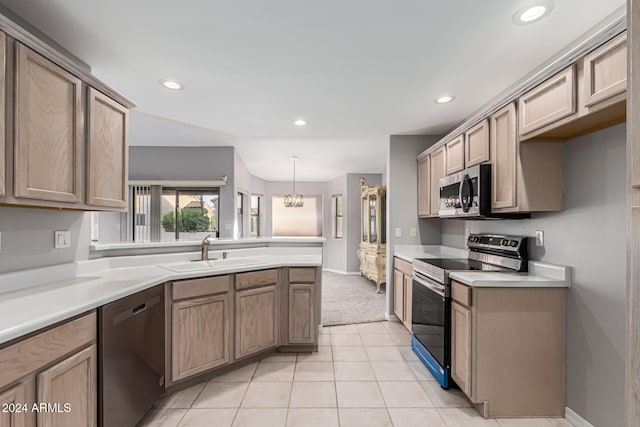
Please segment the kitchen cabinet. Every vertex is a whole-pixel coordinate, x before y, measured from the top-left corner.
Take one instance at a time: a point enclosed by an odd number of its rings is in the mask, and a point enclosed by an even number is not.
[[[255,272],[236,274],[235,312],[235,358],[240,359],[270,348],[276,347],[279,343],[278,335],[279,329],[279,310],[277,270],[268,270]],[[248,286],[257,286],[247,290]],[[276,272],[276,277],[272,276],[273,272]],[[251,281],[255,285],[248,285]]]
[[[446,175],[446,154],[445,147],[443,146],[431,153],[430,176],[430,191],[431,195],[430,208],[430,216],[438,217],[440,204],[440,185],[439,180]]]
[[[469,287],[452,280],[451,341],[451,377],[472,402],[477,406],[484,417],[560,417],[564,415],[565,401],[565,328],[566,290],[562,288],[513,288]]]
[[[615,96],[626,92],[627,82],[627,34],[625,32],[587,55],[583,59],[584,77],[583,94],[582,92],[581,103],[585,108],[592,108],[603,102]]]
[[[576,112],[577,106],[577,88],[575,74],[575,65],[571,65],[565,69],[528,92],[519,98],[518,102],[519,120],[519,135],[525,135],[542,128],[564,118],[572,115]]]
[[[125,208],[127,200],[128,158],[128,109],[93,88],[88,88],[88,122],[87,145],[88,154],[87,167],[87,204],[92,205],[119,208]]]
[[[6,156],[5,152],[6,138],[6,125],[5,121],[6,95],[6,37],[5,33],[0,31],[0,196],[4,196],[6,193],[6,173],[5,168]]]
[[[287,299],[286,304],[283,304],[283,314],[286,331],[286,335],[283,339],[283,345],[303,345],[316,343],[317,314],[316,285],[316,268],[312,267],[298,268],[288,268]]]
[[[446,150],[446,175],[447,175],[463,170],[465,166],[465,139],[464,135],[460,135],[445,144]]]
[[[516,129],[517,117],[515,105],[511,103],[490,116],[490,133],[492,169],[492,212],[497,213],[518,213],[552,211],[561,211],[563,207],[563,143],[559,141],[535,141],[519,142]]]
[[[231,318],[230,289],[230,276],[218,276],[206,278],[192,279],[172,283],[171,326],[171,349],[172,383],[225,364],[230,361],[230,322]]]
[[[19,42],[16,47],[15,105],[15,135],[14,139],[15,161],[15,197],[60,202],[75,203],[81,201],[82,170],[83,165],[82,138],[83,127],[81,104],[81,83],[80,79]]]
[[[419,159],[418,160],[418,217],[427,217],[431,215],[430,206],[431,201],[430,196],[431,187],[430,183],[430,154]]]
[[[394,257],[394,311],[399,320],[403,323],[406,328],[411,332],[412,320],[412,288],[413,284],[412,277],[412,264],[397,257]]]
[[[0,411],[0,426],[5,427],[26,427],[26,419],[27,414],[14,409],[18,406],[22,406],[27,403],[25,391],[25,386],[23,383],[19,383],[6,391],[0,395],[0,408],[6,408],[14,410],[3,411],[5,410]]]
[[[485,119],[465,132],[464,154],[466,166],[464,167],[470,167],[490,160],[489,137],[489,121]]]
[[[97,403],[97,350],[96,341],[97,319],[95,311],[87,314],[18,341],[0,350],[0,402],[27,404],[27,412],[13,413],[0,413],[0,426],[6,426],[93,426],[97,425],[96,407]],[[54,411],[33,411],[33,404],[57,404]]]
[[[67,358],[47,369],[37,375],[38,403],[56,403],[62,406],[56,411],[47,411],[37,412],[38,426],[64,427],[69,426],[97,426],[96,404],[97,400],[97,381],[96,377],[97,355],[97,345],[93,345]],[[65,403],[69,403],[68,409],[64,407]]]

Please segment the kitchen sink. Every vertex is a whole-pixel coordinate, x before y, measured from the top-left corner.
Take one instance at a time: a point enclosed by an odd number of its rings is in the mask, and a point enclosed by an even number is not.
[[[174,264],[160,265],[161,267],[174,272],[181,272],[200,271],[221,268],[257,265],[263,264],[266,262],[264,261],[252,258],[229,258],[225,259],[221,259],[202,261],[197,261],[177,263]]]

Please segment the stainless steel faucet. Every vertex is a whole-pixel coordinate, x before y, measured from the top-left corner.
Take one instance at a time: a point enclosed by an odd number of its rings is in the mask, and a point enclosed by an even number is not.
[[[210,243],[209,238],[212,236],[209,234],[202,240],[201,249],[201,257],[200,261],[206,261],[209,259],[208,256],[208,252]]]

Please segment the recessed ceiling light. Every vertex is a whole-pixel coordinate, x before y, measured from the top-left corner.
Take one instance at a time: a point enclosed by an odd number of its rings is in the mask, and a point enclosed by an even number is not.
[[[308,123],[306,121],[302,119],[297,119],[299,120],[294,121],[294,124],[297,126],[304,126]]]
[[[445,104],[453,101],[455,98],[454,96],[446,95],[444,96],[442,96],[436,99],[435,102],[439,104]]]
[[[549,14],[553,10],[554,4],[552,0],[539,0],[541,1],[530,2],[519,9],[513,16],[512,22],[519,25],[526,25],[538,21]]]
[[[184,89],[184,85],[174,80],[160,79],[159,83],[164,87],[168,89],[175,90],[182,90]]]

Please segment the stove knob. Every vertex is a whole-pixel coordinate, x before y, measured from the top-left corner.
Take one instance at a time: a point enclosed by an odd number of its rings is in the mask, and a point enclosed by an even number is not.
[[[513,247],[517,247],[518,245],[518,241],[514,240],[510,241],[510,246]]]
[[[501,239],[500,244],[502,246],[508,246],[509,242],[507,239]]]

